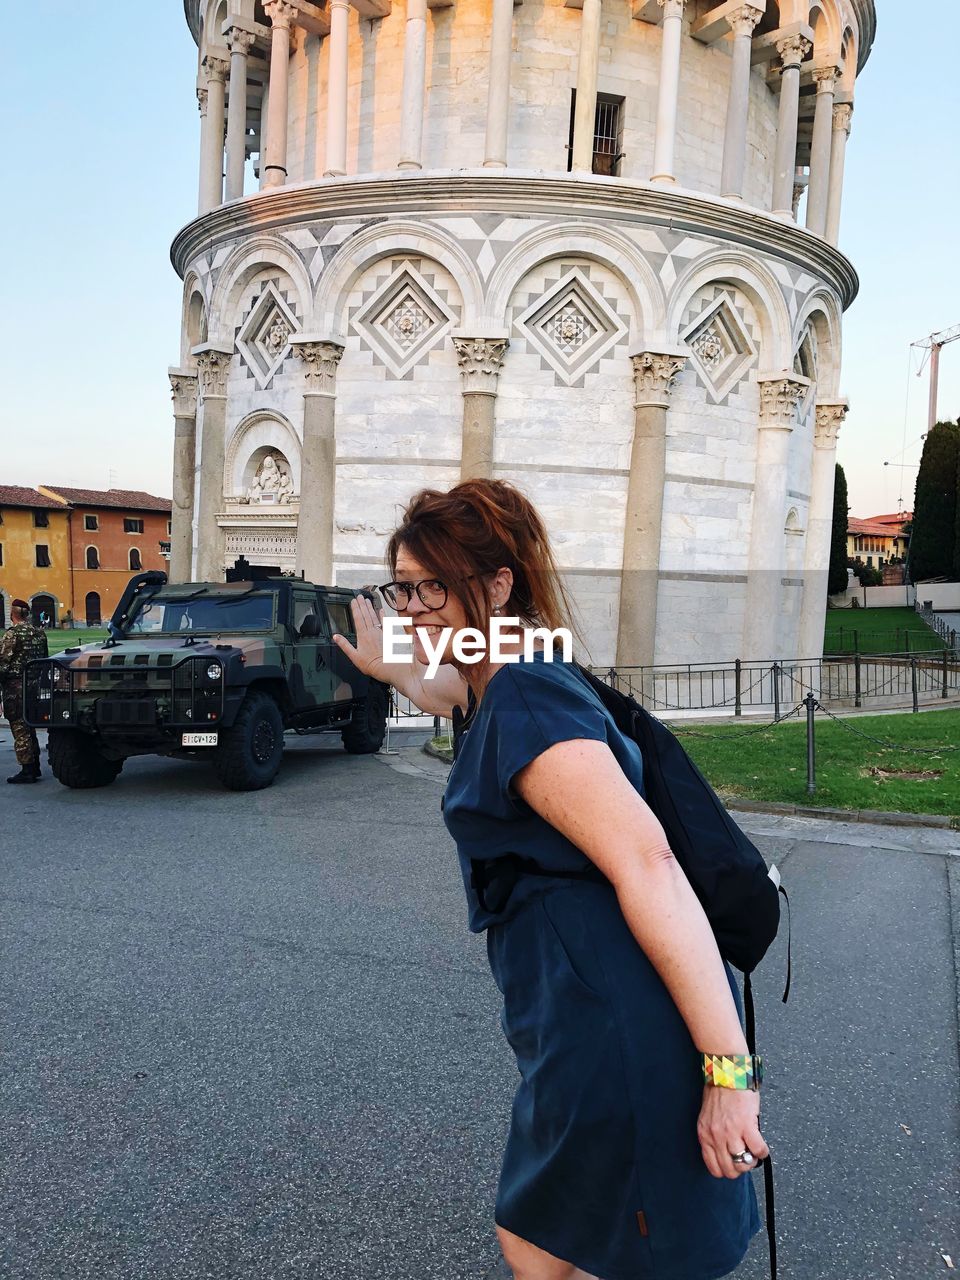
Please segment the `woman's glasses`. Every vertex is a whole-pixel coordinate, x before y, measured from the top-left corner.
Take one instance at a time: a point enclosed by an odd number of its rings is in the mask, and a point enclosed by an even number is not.
[[[380,586],[379,590],[389,606],[398,610],[403,610],[408,606],[415,590],[421,602],[428,608],[439,609],[445,605],[447,598],[447,589],[446,584],[438,580],[425,579],[415,583],[395,581]]]

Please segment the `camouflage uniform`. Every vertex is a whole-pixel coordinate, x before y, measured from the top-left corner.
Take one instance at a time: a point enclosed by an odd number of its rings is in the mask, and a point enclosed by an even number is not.
[[[10,725],[18,764],[24,767],[39,767],[40,755],[36,732],[23,721],[22,677],[25,666],[32,659],[48,657],[47,637],[43,630],[28,620],[10,626],[0,642],[0,691],[3,697],[4,713]]]

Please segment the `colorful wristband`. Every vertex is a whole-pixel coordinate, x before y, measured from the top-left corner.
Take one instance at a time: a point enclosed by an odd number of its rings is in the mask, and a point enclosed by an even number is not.
[[[714,1086],[738,1090],[758,1090],[763,1079],[763,1067],[762,1058],[757,1055],[724,1055],[703,1053],[701,1057],[704,1083]]]

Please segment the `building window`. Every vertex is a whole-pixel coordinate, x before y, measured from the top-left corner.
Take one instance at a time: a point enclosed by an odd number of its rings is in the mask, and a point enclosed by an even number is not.
[[[172,535],[172,520],[168,519],[166,523],[167,527],[166,531],[168,536]]]
[[[33,521],[34,527],[41,528],[49,527],[49,513],[45,510],[34,510],[33,515]]]
[[[144,529],[144,522],[142,518],[134,518],[124,517],[124,533],[143,533]]]
[[[3,545],[4,544],[0,543],[0,568],[3,564]]]
[[[142,565],[140,552],[138,548],[131,548],[129,551],[129,568],[133,571],[138,571],[142,569]]]
[[[97,531],[99,527],[98,520],[98,516],[94,514],[84,514],[84,531]]]
[[[596,107],[593,142],[592,171],[596,175],[619,176],[621,161],[623,157],[622,144],[625,99],[621,96],[598,93]],[[576,90],[572,89],[571,94],[567,170],[572,171],[572,165],[576,103]]]
[[[86,569],[91,570],[98,570],[100,567],[98,549],[94,546],[87,546],[85,556]]]
[[[89,626],[99,626],[102,620],[101,613],[101,601],[99,593],[95,592],[89,592],[85,598],[85,606],[86,624]]]
[[[50,566],[49,546],[42,544],[36,544],[35,549],[35,561],[36,567],[46,568]]]

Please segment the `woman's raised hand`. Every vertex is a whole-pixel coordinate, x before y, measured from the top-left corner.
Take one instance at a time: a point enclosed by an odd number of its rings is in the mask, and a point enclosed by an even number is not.
[[[760,1161],[769,1154],[769,1149],[760,1132],[759,1125],[760,1094],[752,1090],[734,1090],[705,1084],[703,1102],[698,1122],[698,1135],[705,1164],[714,1177],[734,1178],[757,1167]],[[732,1154],[749,1151],[755,1158],[747,1163],[733,1163]]]
[[[390,683],[390,670],[383,660],[382,612],[367,595],[358,595],[351,602],[351,609],[356,635],[356,645],[351,644],[343,634],[335,632],[332,637],[334,643],[362,673],[386,683]]]

